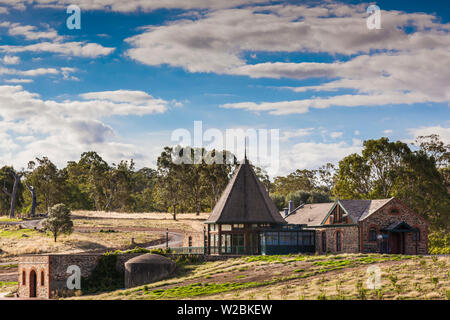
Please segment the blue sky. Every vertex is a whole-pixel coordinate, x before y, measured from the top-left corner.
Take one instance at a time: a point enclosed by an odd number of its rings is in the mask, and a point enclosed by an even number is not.
[[[61,166],[68,160],[76,160],[83,151],[96,150],[109,161],[134,158],[138,167],[153,166],[163,146],[172,143],[171,134],[177,127],[193,131],[194,121],[202,120],[204,129],[215,128],[223,131],[235,128],[280,129],[280,165],[268,170],[271,175],[286,174],[298,168],[316,168],[327,162],[336,162],[346,155],[360,151],[363,140],[386,136],[393,140],[412,141],[416,135],[438,133],[446,142],[450,142],[449,99],[450,95],[449,10],[444,1],[382,1],[362,3],[358,1],[291,1],[237,0],[231,1],[209,0],[128,1],[0,0],[0,165],[11,164],[20,168],[37,156],[47,156]],[[71,4],[79,5],[81,12],[81,30],[68,30],[66,8]],[[381,8],[381,29],[368,30],[366,8],[374,3]]]

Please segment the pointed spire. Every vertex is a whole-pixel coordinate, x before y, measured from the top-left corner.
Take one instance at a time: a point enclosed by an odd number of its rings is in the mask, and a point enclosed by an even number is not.
[[[248,163],[247,154],[247,137],[245,137],[245,141],[244,156],[244,164],[247,164]]]
[[[210,216],[205,223],[233,224],[234,223],[258,223],[281,224],[285,223],[273,201],[270,199],[269,195],[257,177],[253,169],[249,164],[245,156],[245,162],[240,164],[212,211]]]

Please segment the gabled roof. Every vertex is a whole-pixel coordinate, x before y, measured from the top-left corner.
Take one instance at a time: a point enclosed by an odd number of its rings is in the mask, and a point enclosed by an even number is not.
[[[397,222],[391,223],[390,225],[385,228],[384,228],[380,231],[399,232],[409,232],[416,231],[417,229],[410,226],[410,225],[403,221],[399,221]]]
[[[348,214],[353,223],[363,220],[378,210],[394,198],[388,199],[366,200],[339,200],[335,202],[308,204],[304,205],[304,207],[296,209],[286,217],[286,222],[294,224],[306,224],[309,226],[315,226],[322,225],[326,220],[333,210],[335,206],[340,205],[344,211]]]
[[[328,203],[323,203],[305,204],[302,208],[298,208],[286,217],[286,221],[291,224],[305,224],[309,226],[315,226],[320,225],[323,220],[334,205],[336,203],[330,202]]]
[[[260,182],[247,159],[239,166],[215,206],[209,217],[204,223],[235,224],[250,223],[285,224],[286,222],[279,213],[277,208]]]

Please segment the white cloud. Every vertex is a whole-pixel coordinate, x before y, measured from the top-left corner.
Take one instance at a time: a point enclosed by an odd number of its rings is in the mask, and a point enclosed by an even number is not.
[[[354,135],[360,135],[360,131],[359,130],[355,130],[354,133]]]
[[[18,64],[20,62],[20,58],[16,56],[9,56],[8,55],[4,56],[1,60],[4,64]]]
[[[9,79],[3,80],[7,83],[18,83],[16,84],[23,83],[29,83],[33,82],[33,79],[22,79],[12,78],[14,79]]]
[[[7,28],[9,36],[24,37],[26,41],[40,40],[40,42],[26,45],[4,45],[0,46],[0,51],[9,53],[32,52],[48,52],[60,54],[94,58],[100,56],[108,55],[113,52],[115,48],[104,47],[96,43],[80,42],[64,42],[65,37],[58,35],[57,31],[47,26],[47,28],[43,31],[38,30],[36,26],[26,25],[5,21],[0,23],[0,27]],[[51,42],[47,41],[42,41],[42,39],[51,40]]]
[[[387,135],[388,135],[392,133],[394,131],[390,129],[387,129],[382,132]]]
[[[151,0],[129,0],[125,1],[121,0],[39,0],[0,0],[0,4],[4,4],[11,5],[18,9],[24,8],[25,4],[29,5],[31,1],[36,7],[51,8],[57,8],[62,9],[72,4],[77,5],[84,10],[100,10],[120,12],[127,12],[142,11],[146,12],[164,8],[165,9],[217,9],[233,7],[241,5],[246,5],[254,3],[265,3],[269,0],[229,0],[225,1],[221,0]]]
[[[280,139],[280,141],[286,141],[292,138],[304,137],[312,134],[314,130],[314,128],[300,128],[302,129],[292,130],[283,130]]]
[[[450,127],[432,126],[427,127],[423,126],[418,128],[411,128],[406,130],[414,137],[410,140],[414,141],[416,137],[420,136],[424,136],[434,134],[438,134],[443,142],[447,144],[450,144]]]
[[[100,56],[108,55],[112,53],[115,49],[115,48],[104,47],[100,45],[95,43],[77,42],[54,43],[50,42],[42,42],[34,44],[20,46],[8,45],[4,45],[0,46],[0,51],[11,53],[30,52],[47,52],[56,53],[64,55],[68,55],[84,57],[89,57],[94,58]]]
[[[58,35],[55,29],[49,28],[45,31],[37,31],[36,26],[26,25],[22,25],[19,23],[11,23],[7,21],[0,23],[0,27],[8,27],[8,34],[14,36],[23,36],[27,40],[51,39],[58,41],[63,39],[63,37]]]
[[[327,143],[304,142],[300,143],[297,143],[287,150],[283,152],[283,156],[280,159],[280,171],[277,175],[285,175],[299,168],[316,169],[320,166],[328,162],[334,163],[336,164],[346,156],[353,153],[359,153],[362,149],[360,145],[349,145],[345,142],[333,143]]]
[[[350,94],[327,97],[328,98],[315,98],[299,100],[272,102],[263,102],[259,103],[251,102],[229,103],[220,106],[224,108],[235,109],[242,109],[255,112],[267,111],[271,114],[276,115],[299,114],[308,112],[312,108],[321,109],[328,108],[332,106],[343,106],[347,107],[370,106],[404,104],[410,104],[422,102],[443,102],[449,100],[449,98],[429,97],[421,93],[405,93],[405,94],[389,92],[389,93],[366,94],[360,95],[356,94],[352,95]],[[445,94],[450,96],[450,90]]]
[[[59,165],[65,165],[65,161],[77,159],[81,153],[87,150],[95,150],[101,153],[108,159],[115,161],[125,158],[143,158],[147,153],[144,146],[122,142],[113,128],[101,120],[114,115],[122,116],[129,115],[149,115],[166,111],[170,103],[161,99],[157,99],[142,91],[130,91],[124,90],[86,93],[81,96],[82,100],[66,100],[61,102],[41,99],[39,95],[25,90],[20,86],[0,86],[0,155],[0,164],[13,164],[17,166],[23,165],[36,156],[48,156]]]
[[[144,28],[142,33],[127,39],[132,47],[127,53],[131,58],[148,65],[168,65],[181,67],[191,72],[209,72],[256,77],[306,79],[316,77],[330,78],[330,82],[316,86],[290,88],[295,92],[316,91],[333,91],[348,89],[356,91],[357,95],[335,95],[328,98],[313,98],[301,100],[273,102],[242,102],[224,105],[224,107],[268,112],[275,114],[305,113],[311,108],[327,108],[331,106],[355,106],[395,104],[407,104],[427,102],[448,102],[450,98],[450,54],[448,50],[450,43],[450,24],[440,24],[434,15],[419,13],[408,13],[397,11],[383,11],[382,29],[374,31],[366,28],[366,5],[350,5],[326,2],[320,6],[293,5],[247,6],[242,8],[211,11],[193,19],[178,20],[162,26],[151,26]],[[349,61],[335,61],[330,63],[302,62],[298,63],[270,62],[250,64],[243,58],[245,53],[254,51],[275,52],[306,52],[354,55]],[[415,32],[405,32],[406,28],[412,28]]]
[[[331,132],[330,135],[331,138],[335,139],[341,137],[342,137],[343,133],[344,132]]]

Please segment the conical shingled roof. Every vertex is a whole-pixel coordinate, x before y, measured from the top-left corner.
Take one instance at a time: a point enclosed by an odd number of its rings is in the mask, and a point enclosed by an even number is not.
[[[210,216],[204,223],[234,224],[254,223],[269,224],[286,224],[285,220],[283,219],[278,210],[254,172],[246,158],[243,163],[239,165],[235,173],[222,194],[219,200],[216,204]]]

